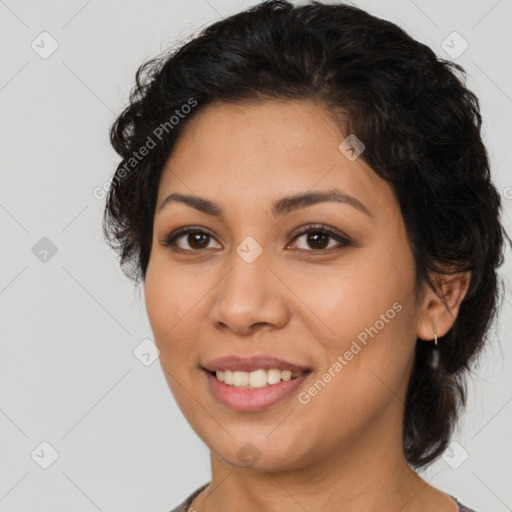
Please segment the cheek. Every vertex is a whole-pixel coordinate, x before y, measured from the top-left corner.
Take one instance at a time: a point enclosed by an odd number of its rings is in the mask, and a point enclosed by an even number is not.
[[[324,338],[332,348],[343,348],[345,342],[355,337],[366,328],[374,325],[384,314],[384,321],[394,317],[399,306],[392,307],[396,303],[410,302],[410,293],[414,285],[413,269],[409,254],[398,250],[385,253],[376,247],[355,250],[352,255],[347,255],[347,264],[331,265],[317,268],[310,272],[303,270],[289,276],[288,281],[294,283],[294,291],[303,304],[296,306],[300,309],[309,309],[315,314],[314,318],[320,327]],[[391,320],[386,326],[397,322]]]
[[[181,350],[179,346],[186,346],[178,341],[184,338],[180,335],[185,327],[187,314],[195,302],[193,291],[190,286],[186,286],[181,281],[179,271],[170,269],[155,258],[148,266],[144,288],[146,309],[149,322],[154,336],[154,340],[161,353],[161,357],[165,363],[174,361]]]
[[[323,346],[322,365],[316,377],[298,398],[301,405],[298,406],[304,420],[303,430],[313,432],[320,430],[334,437],[338,436],[346,440],[357,439],[361,429],[377,423],[385,410],[393,411],[394,421],[398,421],[400,405],[405,398],[404,394],[414,353],[414,333],[410,326],[414,317],[412,307],[403,300],[393,308],[377,308],[373,311],[368,311],[353,317],[341,318],[337,324],[331,324],[339,335],[328,339],[324,337],[322,341]],[[382,312],[387,323],[379,317]]]
[[[386,382],[390,389],[397,389],[401,384],[405,371],[413,357],[415,338],[414,270],[412,257],[406,245],[387,252],[370,249],[348,268],[328,269],[329,274],[316,281],[316,286],[306,280],[302,280],[304,302],[311,305],[322,321],[321,324],[329,327],[317,339],[322,346],[322,370],[336,374],[320,402],[326,399],[325,406],[331,400],[343,409],[351,401],[352,405],[365,403],[369,397],[377,397],[381,391],[389,394],[382,382]],[[340,355],[343,359],[342,366],[333,367]],[[342,391],[351,389],[349,396]]]
[[[192,377],[196,375],[192,368],[194,361],[190,354],[195,350],[191,339],[190,312],[191,308],[197,301],[190,297],[191,291],[180,283],[179,272],[172,272],[168,267],[157,265],[155,260],[148,265],[144,289],[147,314],[155,343],[160,352],[159,358],[164,376],[173,395],[180,409],[186,411],[188,415],[193,414],[193,407],[189,403],[190,397],[183,389],[192,389]]]
[[[183,272],[179,265],[172,264],[165,251],[157,247],[152,253],[147,270],[145,284],[145,300],[148,316],[155,335],[161,338],[183,318],[197,300],[198,288],[197,280],[193,279],[189,272]]]

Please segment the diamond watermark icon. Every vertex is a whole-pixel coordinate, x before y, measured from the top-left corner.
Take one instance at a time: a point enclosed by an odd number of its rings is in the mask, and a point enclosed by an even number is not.
[[[58,42],[47,32],[43,31],[32,41],[31,46],[34,51],[43,59],[47,59],[56,51],[59,46]]]
[[[237,452],[237,456],[240,461],[247,467],[253,467],[261,458],[262,454],[260,450],[252,443],[248,442]]]
[[[350,134],[342,141],[338,147],[339,151],[350,161],[354,161],[362,154],[365,149],[364,143],[354,134]]]
[[[458,443],[453,440],[443,454],[442,459],[453,469],[457,469],[466,461],[469,456],[468,452]]]
[[[237,246],[236,251],[240,256],[247,263],[251,263],[255,261],[263,251],[263,249],[259,243],[252,237],[248,236]]]
[[[159,357],[160,353],[159,349],[151,339],[145,338],[133,351],[134,356],[145,366],[149,366]]]
[[[452,31],[441,43],[441,47],[451,58],[456,59],[462,55],[466,51],[470,44],[465,40],[461,34],[456,31]]]
[[[33,450],[31,454],[31,458],[43,469],[48,469],[57,459],[59,455],[57,451],[49,442],[43,441]]]
[[[41,262],[46,263],[57,253],[58,249],[56,245],[47,237],[42,237],[32,248],[32,252]]]

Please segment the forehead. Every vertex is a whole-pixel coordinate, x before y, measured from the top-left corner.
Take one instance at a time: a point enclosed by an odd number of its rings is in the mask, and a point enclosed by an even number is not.
[[[394,202],[394,195],[390,185],[379,177],[361,158],[351,161],[340,151],[339,146],[347,136],[323,105],[309,101],[278,101],[271,100],[258,103],[250,102],[227,103],[218,102],[205,107],[186,123],[163,170],[158,199],[159,203],[169,193],[174,191],[210,197],[224,198],[228,201],[253,200],[259,199],[267,204],[271,199],[308,190],[337,188],[364,201],[376,204],[381,208],[387,203]]]
[[[205,107],[197,113],[187,122],[172,154],[181,158],[186,156],[180,153],[187,147],[194,150],[194,157],[198,159],[226,154],[227,149],[230,156],[241,158],[249,154],[253,155],[263,149],[267,151],[258,155],[260,159],[267,157],[274,159],[285,156],[287,160],[307,156],[314,147],[321,147],[341,139],[342,135],[340,128],[336,125],[323,105],[305,100],[267,100],[258,102],[252,101],[245,101],[233,103],[216,102]],[[325,139],[327,135],[331,142]]]

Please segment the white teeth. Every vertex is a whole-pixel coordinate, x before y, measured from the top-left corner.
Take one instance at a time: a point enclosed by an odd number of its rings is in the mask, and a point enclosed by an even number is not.
[[[263,387],[267,385],[267,372],[264,370],[258,370],[249,373],[248,384],[250,387],[257,388]]]
[[[267,371],[267,380],[268,384],[275,384],[281,381],[281,371],[277,369],[272,369]]]
[[[292,372],[288,370],[271,369],[267,371],[260,369],[252,372],[232,371],[228,370],[215,372],[217,379],[226,384],[234,387],[245,388],[260,388],[279,383],[281,381],[287,381],[302,375],[303,372]]]
[[[245,372],[235,371],[233,374],[233,379],[232,384],[235,386],[239,387],[243,387],[248,386],[249,382],[249,374]]]

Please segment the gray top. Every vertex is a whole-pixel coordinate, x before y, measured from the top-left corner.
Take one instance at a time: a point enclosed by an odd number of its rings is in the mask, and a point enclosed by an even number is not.
[[[210,482],[208,482],[196,490],[189,496],[187,498],[184,502],[170,512],[198,512],[194,510],[196,509],[187,510],[194,499],[202,490],[208,486]],[[467,507],[462,504],[454,497],[450,495],[451,498],[455,500],[459,507],[459,512],[477,512]]]

